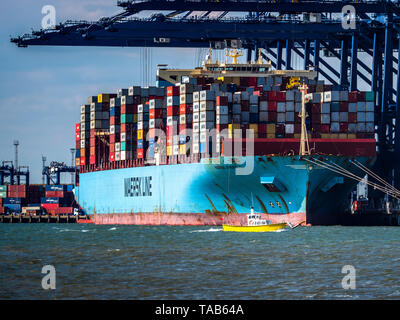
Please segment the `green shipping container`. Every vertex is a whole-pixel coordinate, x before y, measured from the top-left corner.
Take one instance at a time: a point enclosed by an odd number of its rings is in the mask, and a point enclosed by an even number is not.
[[[366,92],[366,101],[375,101],[375,97],[373,96],[375,96],[373,91],[369,92]]]
[[[0,185],[0,192],[7,192],[7,185]]]
[[[8,192],[0,191],[0,198],[7,198],[7,193]]]
[[[122,125],[124,123],[133,123],[133,114],[121,114],[121,121]]]

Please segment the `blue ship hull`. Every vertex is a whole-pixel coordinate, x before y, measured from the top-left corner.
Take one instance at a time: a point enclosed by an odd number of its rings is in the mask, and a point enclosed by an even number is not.
[[[339,174],[311,163],[297,156],[258,156],[245,158],[247,163],[255,162],[251,174],[239,176],[236,171],[244,166],[230,163],[222,158],[216,163],[211,163],[206,158],[199,163],[137,167],[82,173],[79,177],[79,186],[75,191],[76,200],[88,214],[94,215],[99,222],[106,215],[109,223],[129,223],[129,219],[118,219],[122,215],[133,217],[137,214],[170,214],[184,214],[189,225],[191,215],[197,219],[212,216],[218,217],[249,213],[252,206],[255,212],[266,214],[273,222],[305,222],[312,225],[337,224],[340,214],[349,205],[348,194],[356,185],[357,181],[343,177]],[[362,173],[343,156],[325,156],[324,160],[334,162],[361,177]],[[356,157],[359,162],[368,165],[374,160],[369,157]],[[157,224],[153,219],[149,223],[142,219],[142,224]]]

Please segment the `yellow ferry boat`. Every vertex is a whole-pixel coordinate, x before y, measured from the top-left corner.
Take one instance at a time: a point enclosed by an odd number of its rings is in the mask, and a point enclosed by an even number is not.
[[[223,224],[223,231],[244,232],[266,232],[275,231],[286,228],[287,223],[272,224],[271,220],[262,219],[260,214],[251,213],[247,215],[247,225],[227,225]]]

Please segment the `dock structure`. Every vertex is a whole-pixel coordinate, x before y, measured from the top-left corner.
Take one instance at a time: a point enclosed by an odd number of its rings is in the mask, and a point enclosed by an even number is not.
[[[68,215],[43,215],[21,214],[7,214],[3,215],[0,215],[0,223],[76,223],[80,220],[89,220],[90,218],[85,215],[84,216]]]

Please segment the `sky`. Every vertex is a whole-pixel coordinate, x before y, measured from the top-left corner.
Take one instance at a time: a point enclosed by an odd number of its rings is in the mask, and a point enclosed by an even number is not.
[[[122,10],[116,6],[117,0],[1,0],[0,5],[1,18],[0,23],[0,162],[6,160],[14,160],[14,140],[19,140],[19,165],[28,165],[31,173],[31,183],[41,183],[42,155],[46,156],[47,162],[56,161],[72,164],[70,148],[75,148],[75,123],[80,122],[80,105],[87,103],[88,97],[103,92],[110,93],[134,85],[141,85],[140,48],[74,47],[37,47],[19,48],[10,42],[10,38],[41,28],[41,22],[43,18],[42,7],[46,5],[53,5],[56,10],[56,24],[68,20],[95,20],[118,13]],[[172,67],[181,68],[192,68],[197,66],[195,49],[166,49],[152,49],[152,63],[151,74],[155,80],[156,64],[167,64]],[[295,68],[301,64],[300,59],[294,56],[292,62]],[[65,174],[63,182],[70,182],[70,176]]]
[[[0,162],[6,160],[14,160],[13,140],[19,140],[19,165],[28,165],[31,173],[31,183],[41,183],[42,155],[47,156],[47,162],[58,161],[71,165],[71,155],[70,148],[75,148],[75,123],[80,122],[80,105],[87,103],[88,97],[103,92],[115,92],[119,89],[141,84],[140,48],[35,47],[19,48],[10,42],[10,36],[18,36],[41,28],[42,14],[42,6],[53,5],[56,9],[56,23],[71,19],[96,20],[101,17],[110,16],[121,11],[116,5],[117,0],[49,0],[45,1],[29,0],[1,0],[0,5],[1,18],[0,23],[0,68],[1,72],[0,83]],[[155,80],[156,64],[167,64],[175,67],[190,68],[194,66],[194,49],[153,49],[152,75]],[[70,182],[70,176],[66,174],[64,182]]]

